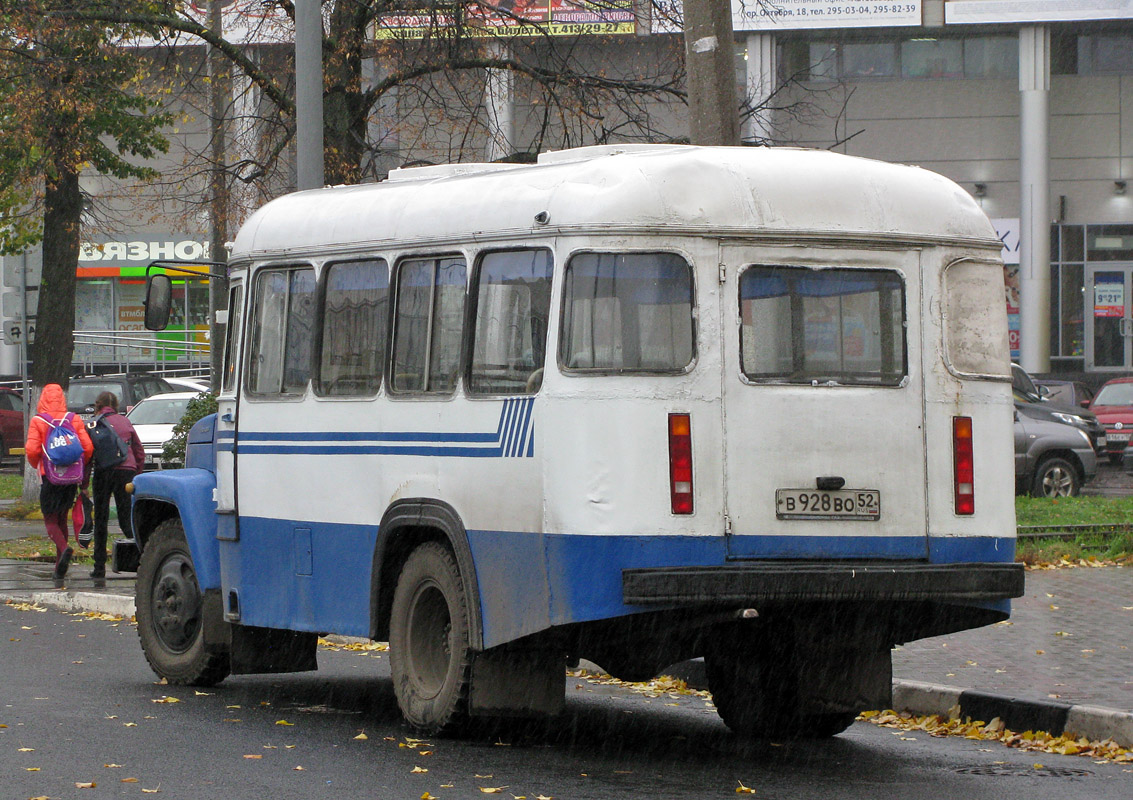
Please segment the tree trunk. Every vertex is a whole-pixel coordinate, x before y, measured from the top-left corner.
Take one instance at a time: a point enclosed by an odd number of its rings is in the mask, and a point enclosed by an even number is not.
[[[47,177],[44,198],[44,237],[42,247],[43,264],[39,298],[34,360],[31,378],[34,386],[42,387],[49,383],[57,383],[66,388],[70,376],[74,346],[76,275],[79,251],[82,198],[77,171],[57,162],[54,177]]]
[[[684,4],[685,55],[689,111],[690,143],[698,145],[740,145],[739,106],[734,65],[735,43],[731,15],[731,4],[725,0],[687,0]]]

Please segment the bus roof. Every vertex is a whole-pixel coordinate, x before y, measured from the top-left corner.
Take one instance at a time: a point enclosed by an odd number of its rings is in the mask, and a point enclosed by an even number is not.
[[[578,231],[704,233],[721,236],[793,236],[876,238],[904,241],[963,241],[996,248],[996,232],[973,198],[952,181],[927,170],[812,149],[631,144],[580,148],[542,154],[536,164],[456,164],[395,170],[387,181],[298,192],[274,200],[253,214],[240,230],[233,247],[232,259],[282,256],[328,250],[343,252],[381,247],[494,239],[512,239]]]

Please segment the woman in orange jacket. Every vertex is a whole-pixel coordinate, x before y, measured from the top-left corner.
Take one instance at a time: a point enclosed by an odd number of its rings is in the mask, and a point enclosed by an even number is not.
[[[72,548],[68,546],[68,514],[76,499],[77,485],[57,485],[45,479],[43,447],[51,428],[47,421],[37,415],[30,422],[25,451],[28,463],[39,471],[41,479],[40,503],[47,534],[57,548],[57,558],[53,577],[58,581],[65,577],[73,552]],[[56,420],[62,420],[67,414],[66,399],[62,388],[57,384],[49,384],[44,387],[37,406],[37,412]],[[84,476],[89,465],[94,449],[83,421],[75,416],[71,422],[83,450]]]

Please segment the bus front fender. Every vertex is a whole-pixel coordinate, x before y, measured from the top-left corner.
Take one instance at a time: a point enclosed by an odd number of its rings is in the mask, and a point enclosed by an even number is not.
[[[215,475],[208,470],[195,468],[143,472],[135,477],[132,510],[133,527],[140,551],[144,549],[148,538],[161,522],[174,517],[180,517],[193,562],[198,582],[202,590],[220,588],[219,549],[216,542],[217,527],[214,496],[216,484]]]

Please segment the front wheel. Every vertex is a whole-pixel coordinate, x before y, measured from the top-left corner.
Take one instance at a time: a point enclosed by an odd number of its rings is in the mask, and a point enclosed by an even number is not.
[[[1081,483],[1074,465],[1065,459],[1058,457],[1052,457],[1042,461],[1036,471],[1032,486],[1032,497],[1071,497],[1077,495],[1081,487]]]
[[[208,651],[205,647],[203,597],[197,580],[191,555],[180,519],[169,519],[160,524],[150,537],[142,553],[136,579],[136,618],[143,652],[155,673],[174,685],[212,686],[223,680],[231,672],[227,654]]]
[[[411,725],[430,734],[451,730],[464,723],[468,713],[468,685],[471,659],[467,603],[460,571],[450,550],[435,541],[418,546],[410,555],[400,573],[393,598],[390,623],[390,661],[395,694],[402,713]]]

